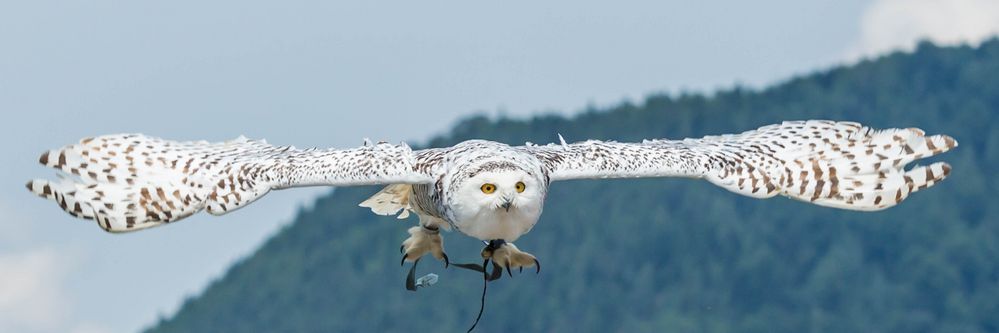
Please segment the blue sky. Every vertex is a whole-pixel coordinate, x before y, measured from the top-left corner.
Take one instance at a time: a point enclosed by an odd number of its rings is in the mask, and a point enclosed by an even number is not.
[[[543,111],[569,114],[588,105],[610,105],[656,92],[710,91],[739,84],[760,88],[794,76],[891,50],[910,48],[922,36],[943,43],[976,42],[999,31],[999,3],[989,0],[757,1],[751,2],[693,1],[559,1],[344,3],[317,1],[180,1],[158,2],[114,1],[58,2],[45,0],[0,3],[0,146],[7,156],[0,168],[0,244],[0,332],[130,332],[153,323],[159,315],[173,313],[183,298],[197,293],[233,261],[248,254],[270,234],[290,220],[296,210],[327,189],[303,189],[275,192],[248,208],[222,217],[196,216],[177,224],[128,235],[108,235],[89,222],[73,219],[50,203],[32,196],[22,187],[28,179],[55,175],[35,162],[40,152],[98,134],[136,132],[176,139],[224,140],[241,135],[297,146],[351,147],[364,139],[419,142],[445,130],[463,115],[478,113],[524,116]]]

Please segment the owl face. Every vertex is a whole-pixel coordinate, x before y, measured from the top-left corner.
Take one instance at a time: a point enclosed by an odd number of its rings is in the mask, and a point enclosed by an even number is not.
[[[511,241],[530,230],[540,217],[545,193],[541,180],[522,169],[502,169],[480,172],[461,182],[456,193],[457,197],[451,199],[451,207],[455,213],[456,223],[462,232],[482,240],[501,239]]]
[[[462,217],[468,218],[481,214],[502,214],[513,215],[526,213],[539,214],[544,193],[540,179],[521,169],[513,168],[494,169],[477,172],[470,177],[461,181],[456,192],[457,196],[454,201],[464,213]]]
[[[521,170],[501,170],[481,173],[463,183],[460,191],[465,198],[473,198],[481,209],[499,211],[507,213],[529,208],[541,199],[541,187],[538,181],[528,173]]]

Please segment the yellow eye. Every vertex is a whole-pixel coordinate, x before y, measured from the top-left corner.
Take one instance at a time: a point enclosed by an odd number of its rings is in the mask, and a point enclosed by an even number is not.
[[[526,185],[522,182],[517,182],[515,186],[517,192],[519,193],[523,192],[526,188]]]
[[[496,186],[492,184],[488,183],[481,185],[481,191],[486,194],[491,194],[496,191]]]

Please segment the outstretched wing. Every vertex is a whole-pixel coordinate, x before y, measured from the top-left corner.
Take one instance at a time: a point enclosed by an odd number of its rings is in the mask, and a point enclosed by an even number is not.
[[[812,121],[787,122],[733,135],[711,136],[698,139],[645,141],[641,143],[626,143],[591,141],[569,144],[523,147],[543,161],[552,180],[591,178],[658,177],[672,176],[702,178],[733,192],[759,198],[767,198],[779,194],[825,206],[855,210],[878,210],[894,206],[914,192],[931,186],[945,178],[950,173],[950,166],[942,162],[905,170],[905,166],[915,160],[939,154],[957,146],[957,142],[947,135],[924,136],[922,129],[906,129],[872,130],[855,122]]]
[[[139,135],[129,134],[84,139],[77,144],[46,152],[40,156],[40,163],[74,175],[56,182],[33,180],[27,184],[28,189],[41,196],[53,200],[73,216],[94,220],[105,230],[111,232],[133,231],[179,220],[204,209],[213,214],[220,215],[247,205],[273,189],[320,185],[340,186],[431,182],[431,177],[419,171],[415,154],[408,146],[381,143],[348,150],[299,150],[292,147],[279,147],[243,138],[221,143],[171,141]]]

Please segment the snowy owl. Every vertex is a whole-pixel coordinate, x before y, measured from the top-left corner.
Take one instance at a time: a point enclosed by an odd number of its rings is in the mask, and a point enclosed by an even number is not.
[[[812,121],[785,122],[738,134],[679,140],[647,140],[637,144],[592,140],[569,144],[560,137],[556,144],[514,146],[483,140],[469,140],[450,147],[413,150],[404,144],[376,143],[352,149],[306,150],[277,146],[244,138],[219,143],[170,141],[136,134],[111,135],[84,139],[78,143],[41,154],[40,163],[74,175],[60,181],[33,180],[26,184],[31,192],[54,201],[72,216],[94,221],[107,232],[128,232],[174,222],[203,210],[218,216],[243,207],[272,190],[303,186],[388,185],[360,205],[382,215],[419,216],[419,224],[407,230],[411,236],[402,243],[403,260],[414,261],[428,253],[447,264],[440,229],[453,230],[489,243],[480,255],[509,270],[540,265],[534,256],[517,248],[512,242],[530,231],[540,218],[551,182],[586,178],[679,177],[702,178],[735,193],[765,199],[779,194],[818,205],[851,210],[873,211],[895,206],[913,193],[934,185],[949,175],[950,165],[940,162],[905,170],[908,163],[956,148],[958,142],[946,135],[926,136],[919,128],[874,130],[853,122]]]

